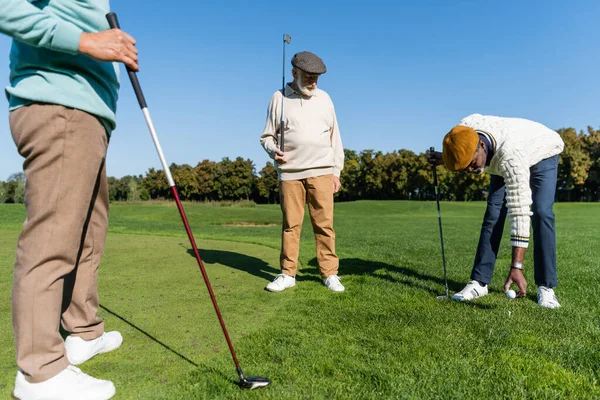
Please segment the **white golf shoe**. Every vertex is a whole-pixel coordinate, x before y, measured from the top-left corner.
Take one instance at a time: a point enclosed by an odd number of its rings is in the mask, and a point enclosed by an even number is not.
[[[12,394],[13,398],[20,400],[107,400],[114,396],[115,392],[115,387],[111,381],[96,379],[82,372],[79,368],[73,366],[69,366],[54,377],[39,383],[31,383],[26,380],[24,374],[19,370],[16,377],[14,390]]]
[[[341,283],[339,277],[336,275],[332,275],[328,277],[322,282],[330,289],[328,290],[330,290],[334,292],[342,292],[346,289],[345,288]]]
[[[295,286],[295,277],[290,276],[285,274],[279,274],[273,281],[266,286],[266,290],[273,292],[280,292],[288,288]]]
[[[115,331],[105,333],[96,339],[87,341],[84,340],[79,337],[69,336],[65,339],[65,347],[67,358],[72,365],[79,365],[87,361],[96,355],[117,349],[123,343],[123,338],[121,334],[116,331]]]
[[[487,285],[482,286],[480,283],[475,280],[471,280],[473,281],[468,282],[466,286],[459,292],[450,297],[454,300],[461,301],[467,301],[482,297],[488,294],[488,289]]]
[[[550,308],[559,308],[560,305],[554,292],[552,288],[550,288],[543,286],[539,286],[537,290],[537,300],[539,305],[543,307]]]

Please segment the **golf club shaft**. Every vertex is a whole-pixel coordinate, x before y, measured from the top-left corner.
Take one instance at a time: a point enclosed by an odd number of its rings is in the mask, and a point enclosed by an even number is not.
[[[285,87],[285,54],[286,36],[284,33],[283,46],[283,50],[282,73],[282,99],[281,108],[280,129],[280,151],[284,153],[284,109]]]
[[[135,72],[127,68],[128,74],[137,98],[145,118],[161,162],[174,197],[181,217],[183,222],[201,272],[223,332],[236,367],[236,369],[241,378],[243,377],[240,366],[233,347],[211,286],[203,263],[201,258],[192,232],[169,168],[163,153],[153,124],[150,115],[138,78]],[[106,17],[111,28],[120,28],[116,13],[108,13]]]
[[[436,200],[439,226],[440,237],[442,254],[444,274],[445,290],[446,298],[449,294],[448,291],[447,274],[447,270],[446,265],[444,244],[443,237],[442,224],[440,208],[439,194],[437,172],[437,168],[434,164],[433,168],[433,174]]]

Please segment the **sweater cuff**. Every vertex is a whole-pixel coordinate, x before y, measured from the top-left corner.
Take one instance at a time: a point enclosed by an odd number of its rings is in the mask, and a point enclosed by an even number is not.
[[[70,23],[61,20],[57,23],[51,46],[51,50],[67,53],[73,55],[78,53],[80,38],[81,38],[82,30]]]
[[[527,248],[529,243],[529,237],[517,236],[511,235],[511,244],[514,248],[515,247]]]
[[[515,216],[511,216],[511,246],[518,247],[527,248],[529,243],[530,231],[530,215],[517,215]]]

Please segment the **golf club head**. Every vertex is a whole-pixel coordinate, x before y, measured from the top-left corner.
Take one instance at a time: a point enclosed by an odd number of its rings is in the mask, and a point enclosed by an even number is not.
[[[447,295],[439,295],[441,296],[437,296],[436,299],[439,300],[446,300],[451,298]]]
[[[248,389],[250,390],[258,388],[265,387],[271,384],[271,380],[265,377],[254,376],[254,377],[245,378],[241,378],[239,385],[242,389]]]

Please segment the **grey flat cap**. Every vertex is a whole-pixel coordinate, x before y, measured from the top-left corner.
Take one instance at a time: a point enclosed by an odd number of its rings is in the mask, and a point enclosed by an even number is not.
[[[321,58],[316,55],[312,53],[307,51],[303,51],[298,53],[294,55],[291,61],[292,66],[310,74],[322,74],[326,72],[326,67],[324,63]]]

